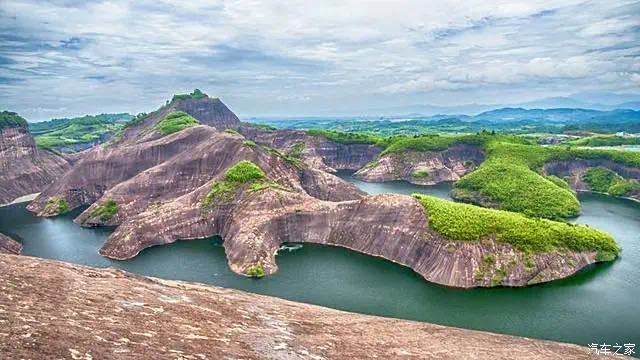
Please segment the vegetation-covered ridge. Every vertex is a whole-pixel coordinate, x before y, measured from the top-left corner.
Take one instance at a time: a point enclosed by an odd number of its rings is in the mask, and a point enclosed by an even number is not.
[[[182,130],[188,128],[198,125],[200,122],[185,112],[181,111],[176,111],[166,114],[154,127],[164,135],[168,135]]]
[[[216,203],[225,203],[233,199],[234,194],[241,188],[246,188],[252,191],[257,191],[268,188],[275,188],[283,190],[289,190],[269,179],[261,168],[253,162],[246,160],[242,160],[227,169],[222,180],[213,183],[211,189],[204,198],[202,204],[204,208],[209,207]]]
[[[584,146],[597,147],[610,146],[633,145],[640,145],[640,136],[610,136],[598,135],[579,139],[566,142],[565,144],[568,144],[578,146]]]
[[[191,93],[187,94],[175,94],[172,98],[171,102],[173,102],[181,100],[198,99],[206,98],[209,96],[198,89],[193,89],[195,90]]]
[[[89,115],[73,118],[69,118],[53,119],[49,121],[29,124],[30,130],[35,137],[37,144],[41,147],[53,150],[63,147],[77,144],[96,143],[104,141],[120,131],[127,121],[131,119],[131,115],[124,113],[118,114],[109,114]]]
[[[603,159],[630,166],[640,167],[640,153],[610,150],[579,149],[563,146],[549,147],[493,141],[484,145],[489,157],[478,169],[464,177],[456,183],[453,194],[456,199],[507,210],[521,212],[530,216],[558,219],[562,219],[577,216],[580,211],[580,205],[574,193],[557,179],[540,175],[544,164],[551,161],[569,161],[579,159]]]
[[[6,111],[0,112],[0,130],[7,128],[14,128],[19,127],[26,128],[28,125],[27,121],[16,113],[4,110]]]
[[[604,193],[614,196],[626,196],[633,191],[640,189],[640,182],[636,180],[631,180],[625,179],[612,170],[601,167],[597,167],[593,168],[590,168],[586,170],[582,177],[583,181],[589,185],[592,191]]]
[[[591,228],[587,226],[528,217],[517,213],[480,207],[472,205],[457,203],[421,194],[414,194],[414,196],[424,208],[428,219],[429,227],[439,234],[450,240],[465,241],[481,241],[482,239],[495,237],[496,241],[510,244],[515,248],[526,253],[537,253],[569,250],[581,252],[597,251],[599,260],[613,260],[619,255],[620,249],[613,238],[608,234]]]

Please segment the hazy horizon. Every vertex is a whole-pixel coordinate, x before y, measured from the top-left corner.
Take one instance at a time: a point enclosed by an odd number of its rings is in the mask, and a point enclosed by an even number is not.
[[[220,99],[240,116],[339,116],[374,115],[368,111],[426,105],[446,107],[482,105],[518,105],[556,97],[568,97],[577,104],[610,104],[640,100],[640,27],[638,23],[639,1],[537,1],[458,2],[452,1],[400,1],[371,3],[366,1],[268,2],[216,1],[212,2],[140,1],[60,1],[10,0],[0,3],[0,108],[16,111],[31,122],[86,114],[153,111],[176,93],[190,92],[194,87]]]

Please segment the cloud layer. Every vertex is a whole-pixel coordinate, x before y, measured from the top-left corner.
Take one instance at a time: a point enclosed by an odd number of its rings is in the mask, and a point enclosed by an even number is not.
[[[0,107],[18,111],[34,121],[54,116],[113,111],[149,111],[175,93],[198,88],[220,97],[236,111],[243,115],[356,113],[365,109],[422,102],[441,104],[517,102],[584,91],[637,92],[640,87],[640,1],[454,1],[450,0],[342,1],[190,1],[164,0],[142,1],[7,0],[0,2]]]

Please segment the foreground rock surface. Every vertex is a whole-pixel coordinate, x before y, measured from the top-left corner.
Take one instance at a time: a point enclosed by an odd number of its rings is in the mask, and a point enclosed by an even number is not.
[[[390,359],[401,358],[416,359],[590,359],[588,347],[481,332],[424,323],[355,314],[233,290],[190,283],[147,278],[111,269],[97,269],[28,257],[0,255],[0,321],[0,358],[147,359],[359,359],[367,358]]]

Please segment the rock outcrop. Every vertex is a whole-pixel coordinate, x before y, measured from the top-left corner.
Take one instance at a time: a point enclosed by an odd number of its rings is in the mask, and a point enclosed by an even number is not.
[[[15,240],[1,233],[0,234],[0,254],[8,254],[19,255],[22,251],[22,245]]]
[[[288,153],[297,148],[299,152],[299,156],[305,163],[314,168],[333,173],[337,170],[358,170],[374,159],[381,153],[382,149],[374,145],[364,144],[344,144],[335,142],[320,136],[312,136],[303,131],[295,130],[267,130],[251,126],[241,126],[240,131],[243,135],[261,145],[272,147]]]
[[[67,171],[70,167],[69,163],[61,157],[51,152],[38,148],[32,136],[26,127],[6,127],[0,129],[0,204],[9,203],[22,196],[40,192]]]
[[[378,152],[377,147],[337,144],[320,137],[309,137],[304,133],[283,133],[265,131],[260,135],[253,134],[254,143],[236,131],[222,131],[212,126],[198,125],[167,135],[160,133],[152,120],[160,121],[163,117],[152,113],[114,144],[97,147],[86,152],[61,179],[46,189],[27,208],[41,216],[53,216],[83,205],[90,206],[74,220],[84,226],[118,226],[100,250],[100,254],[115,259],[130,259],[146,248],[182,240],[222,236],[230,267],[236,273],[247,274],[258,265],[267,275],[277,271],[275,255],[281,244],[289,242],[306,242],[340,246],[387,259],[410,267],[429,281],[451,286],[464,287],[505,285],[520,286],[565,277],[595,261],[595,253],[550,253],[531,255],[527,262],[534,264],[525,268],[525,255],[506,244],[487,239],[481,242],[448,241],[431,230],[423,208],[412,197],[397,195],[366,196],[353,185],[321,169],[312,159],[317,159],[326,167],[346,168],[360,165]],[[219,107],[218,103],[205,98],[175,101],[158,111],[162,113],[178,108],[198,116],[217,113],[206,106]],[[227,183],[227,171],[241,162],[247,162],[261,173],[259,183],[237,181]],[[447,164],[445,159],[480,156],[471,148],[457,147],[445,155],[439,154],[437,160]],[[362,146],[366,151],[357,155],[350,153],[348,146]],[[228,117],[224,115],[219,125],[215,119],[201,122],[224,126]],[[489,254],[497,260],[489,266],[482,262]],[[255,142],[269,144],[280,149],[259,145]]]
[[[561,161],[556,160],[546,163],[543,168],[544,173],[550,175],[555,175],[567,179],[569,184],[574,190],[588,192],[592,190],[590,186],[583,181],[583,175],[589,168],[602,167],[613,171],[625,179],[631,179],[640,181],[640,168],[628,166],[610,160],[602,159],[575,159],[571,160]],[[640,189],[636,189],[626,196],[633,200],[640,201]]]
[[[444,151],[434,152],[422,152],[410,151],[399,153],[390,153],[382,155],[379,159],[370,163],[355,173],[354,177],[371,182],[382,182],[398,180],[402,180],[421,185],[432,185],[443,182],[456,181],[466,174],[474,170],[485,158],[484,151],[480,147],[460,144],[452,146]]]
[[[579,346],[408,321],[355,314],[233,290],[190,283],[147,278],[112,269],[97,269],[35,258],[0,255],[0,299],[0,358],[149,359],[173,358],[188,359],[360,359],[364,358],[457,359],[584,359],[590,357],[588,348]]]

